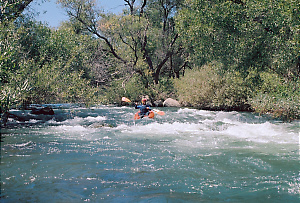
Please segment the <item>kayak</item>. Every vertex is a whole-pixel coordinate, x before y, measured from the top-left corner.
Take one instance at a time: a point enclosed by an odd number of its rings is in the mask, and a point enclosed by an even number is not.
[[[139,110],[136,114],[135,112],[134,119],[135,120],[137,120],[142,118],[145,117],[152,118],[153,120],[154,116],[154,112],[152,111],[150,111],[149,115],[145,115],[142,117],[139,115],[140,111]]]

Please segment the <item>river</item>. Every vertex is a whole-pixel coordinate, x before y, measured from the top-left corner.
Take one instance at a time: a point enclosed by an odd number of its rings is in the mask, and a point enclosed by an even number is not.
[[[165,202],[299,202],[300,189],[299,158],[299,121],[286,123],[249,113],[233,112],[216,112],[183,108],[160,108],[166,113],[164,116],[156,115],[154,119],[132,120],[136,110],[132,107],[101,106],[90,108],[86,108],[74,105],[54,105],[55,117],[39,116],[20,123],[10,119],[7,128],[1,129],[2,136],[1,151],[1,202]],[[30,111],[12,110],[13,114],[24,115]]]

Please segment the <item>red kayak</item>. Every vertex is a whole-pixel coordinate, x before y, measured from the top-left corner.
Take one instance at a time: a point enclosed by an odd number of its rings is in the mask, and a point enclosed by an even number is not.
[[[148,115],[144,115],[143,117],[145,117],[152,118],[153,120],[154,116],[154,112],[152,111],[150,111]],[[141,119],[140,114],[139,116],[140,111],[139,110],[136,114],[135,112],[134,119],[135,120]]]

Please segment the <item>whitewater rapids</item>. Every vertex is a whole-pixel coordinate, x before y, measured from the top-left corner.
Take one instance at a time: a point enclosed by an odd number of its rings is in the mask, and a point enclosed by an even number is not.
[[[299,158],[299,121],[286,123],[249,113],[233,112],[216,112],[183,108],[160,108],[167,114],[163,116],[155,115],[155,119],[132,120],[136,109],[129,107],[100,106],[92,108],[84,108],[74,105],[54,105],[55,116],[51,117],[47,116],[20,122],[10,119],[7,128],[1,129],[2,140],[1,147],[1,202],[81,202],[85,201],[96,202],[248,202],[299,202],[300,189]],[[12,110],[15,115],[27,115],[27,111]]]

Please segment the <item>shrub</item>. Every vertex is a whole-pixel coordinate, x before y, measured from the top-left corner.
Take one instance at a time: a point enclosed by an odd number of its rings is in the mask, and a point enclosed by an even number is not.
[[[262,84],[260,88],[256,93],[249,101],[252,107],[256,112],[260,114],[264,114],[269,113],[275,118],[279,118],[285,120],[292,120],[300,118],[300,107],[299,103],[300,99],[299,84],[299,80],[293,81],[286,80],[277,74],[264,72],[260,74],[262,80]]]
[[[204,109],[221,110],[249,110],[249,105],[247,102],[247,98],[250,90],[245,81],[239,72],[224,72],[223,69],[222,64],[216,63],[212,63],[202,67],[199,69],[188,70],[183,78],[175,81],[175,86],[178,93],[180,102],[188,106],[192,106]]]
[[[220,88],[221,84],[221,79],[212,65],[207,65],[199,69],[195,68],[191,70],[187,70],[184,77],[175,81],[175,87],[177,91],[179,100],[182,103],[188,106],[193,106],[202,108],[211,106],[212,100],[215,96],[215,90]]]
[[[154,100],[165,100],[168,98],[175,98],[177,97],[175,88],[174,87],[174,79],[167,78],[165,77],[161,77],[158,84],[156,85],[154,84],[151,88],[153,93],[152,98]]]

